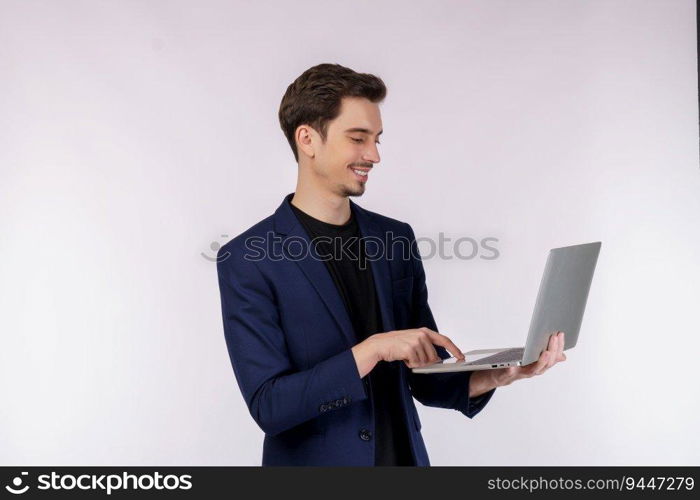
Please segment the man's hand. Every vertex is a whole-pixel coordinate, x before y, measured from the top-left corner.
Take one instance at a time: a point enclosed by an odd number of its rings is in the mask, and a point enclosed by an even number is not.
[[[566,356],[563,352],[565,341],[565,332],[558,332],[551,335],[549,340],[547,349],[541,353],[539,359],[535,362],[525,366],[517,366],[491,370],[485,370],[479,371],[473,374],[470,380],[469,394],[471,398],[489,391],[493,388],[508,385],[517,380],[543,374],[545,372],[557,363],[566,360]]]
[[[363,377],[373,369],[378,361],[393,361],[402,360],[410,368],[425,366],[441,360],[436,351],[434,345],[442,346],[458,359],[463,360],[464,356],[459,348],[447,337],[425,327],[415,329],[401,330],[375,334],[352,348],[360,376]]]

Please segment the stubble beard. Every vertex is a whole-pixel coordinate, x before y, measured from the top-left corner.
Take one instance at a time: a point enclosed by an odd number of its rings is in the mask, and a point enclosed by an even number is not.
[[[351,187],[346,185],[341,185],[341,196],[348,197],[353,196],[358,197],[363,195],[365,191],[365,186],[359,185],[355,187]]]

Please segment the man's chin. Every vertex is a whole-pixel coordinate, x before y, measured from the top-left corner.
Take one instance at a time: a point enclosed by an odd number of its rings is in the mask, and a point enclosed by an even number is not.
[[[365,186],[352,187],[344,186],[343,185],[342,196],[348,197],[352,196],[353,197],[358,197],[363,195],[365,191]]]

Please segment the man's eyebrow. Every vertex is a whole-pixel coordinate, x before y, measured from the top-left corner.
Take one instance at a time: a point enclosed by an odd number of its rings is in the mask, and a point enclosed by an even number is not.
[[[369,134],[372,132],[368,129],[359,127],[355,127],[355,128],[346,129],[345,132],[359,132]],[[378,136],[382,134],[384,130],[380,130],[377,135]]]

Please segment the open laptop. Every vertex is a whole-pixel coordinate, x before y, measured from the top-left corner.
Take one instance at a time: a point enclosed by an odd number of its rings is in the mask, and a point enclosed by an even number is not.
[[[572,348],[576,345],[591,283],[601,246],[601,241],[579,245],[557,248],[550,250],[537,296],[525,346],[521,347],[475,350],[464,353],[466,359],[459,361],[453,357],[423,367],[411,369],[416,373],[433,373],[495,369],[510,366],[523,366],[537,361],[540,355],[547,347],[550,335],[559,331],[565,332],[565,350]]]

